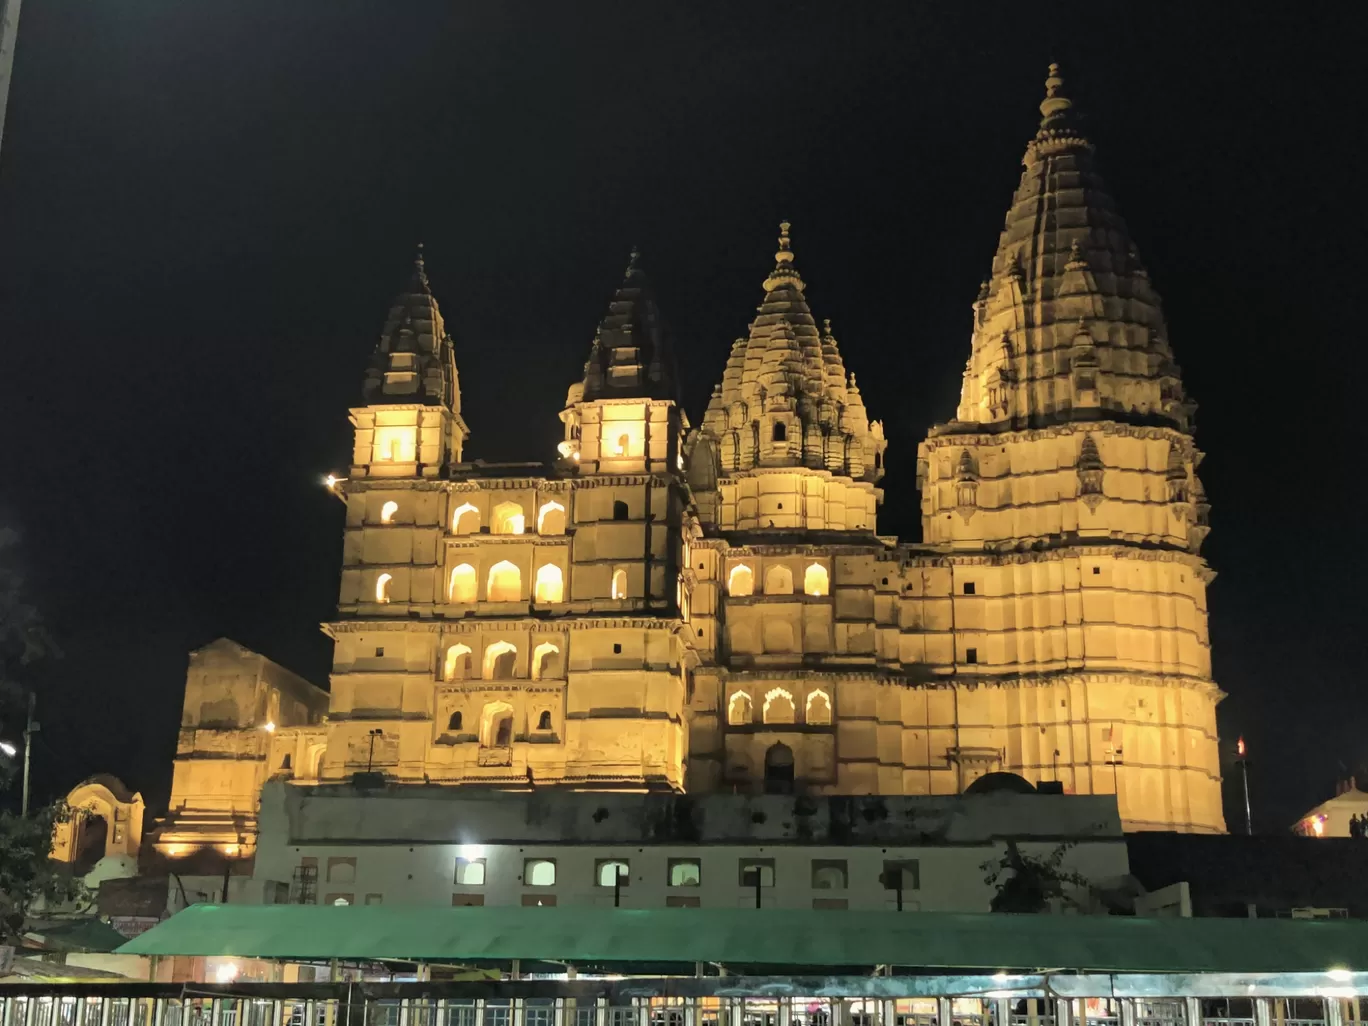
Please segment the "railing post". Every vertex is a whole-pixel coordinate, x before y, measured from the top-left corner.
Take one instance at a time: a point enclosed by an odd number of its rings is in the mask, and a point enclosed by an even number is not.
[[[1327,996],[1322,999],[1325,1012],[1325,1026],[1343,1026],[1343,1005],[1340,998]]]
[[[1256,998],[1254,1001],[1254,1022],[1255,1026],[1271,1026],[1270,999],[1266,998]]]
[[[1200,998],[1192,997],[1184,998],[1184,1006],[1186,1026],[1203,1026],[1203,1016],[1201,1002]]]

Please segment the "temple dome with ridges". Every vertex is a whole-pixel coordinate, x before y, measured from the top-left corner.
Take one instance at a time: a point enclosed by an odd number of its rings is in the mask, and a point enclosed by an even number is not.
[[[876,481],[882,476],[884,441],[881,423],[871,423],[857,390],[847,375],[829,320],[820,330],[805,297],[806,286],[796,266],[787,223],[782,223],[775,266],[763,284],[765,295],[746,337],[734,341],[720,385],[714,390],[692,448],[700,438],[708,438],[718,453],[721,474],[761,467],[812,467],[860,480]]]
[[[989,278],[974,304],[972,348],[955,421],[938,429],[942,432],[1009,430],[1075,421],[1105,419],[1190,430],[1196,406],[1185,397],[1159,300],[1125,224],[1095,168],[1093,150],[1072,100],[1067,97],[1059,65],[1050,65],[1039,130],[1026,147],[1022,176],[1005,221]]]
[[[455,414],[460,414],[460,392],[452,340],[447,334],[438,304],[431,291],[424,264],[423,248],[420,243],[411,279],[392,304],[365,378],[363,393],[366,404],[408,404],[445,407]]]

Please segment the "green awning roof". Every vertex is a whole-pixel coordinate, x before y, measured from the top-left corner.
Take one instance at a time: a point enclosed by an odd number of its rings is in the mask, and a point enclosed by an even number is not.
[[[122,946],[119,952],[149,955],[224,955],[303,960],[408,960],[490,964],[512,961],[631,966],[717,962],[730,966],[805,967],[870,967],[883,964],[932,970],[1147,972],[1292,973],[1344,969],[1368,972],[1368,922],[1345,920],[1162,919],[1123,917],[730,909],[615,909],[595,907],[196,906],[181,912]]]

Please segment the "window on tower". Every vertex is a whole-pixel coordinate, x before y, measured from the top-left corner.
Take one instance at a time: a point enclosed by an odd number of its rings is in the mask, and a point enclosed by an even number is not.
[[[510,561],[504,560],[494,564],[490,569],[487,584],[487,599],[491,602],[514,602],[522,600],[520,569]]]
[[[472,565],[464,563],[453,567],[449,577],[448,592],[448,601],[452,603],[474,603],[477,599],[477,586],[476,571]]]
[[[750,567],[744,564],[737,564],[731,568],[728,578],[728,593],[733,596],[749,596],[753,593],[754,575]]]
[[[773,426],[773,441],[778,442],[786,441],[787,437],[787,430],[786,425],[782,422],[775,422]]]
[[[391,574],[387,573],[383,573],[377,578],[375,592],[375,600],[379,603],[388,603],[390,600],[390,586],[393,579]]]
[[[393,522],[394,518],[398,511],[398,502],[390,500],[384,503],[381,509],[380,519],[382,524],[389,524]]]
[[[562,571],[557,565],[547,563],[537,569],[535,583],[535,601],[542,603],[558,603],[563,601],[564,584]]]
[[[523,508],[517,502],[508,501],[497,504],[492,510],[492,533],[498,535],[519,535],[524,533],[525,527],[525,520]]]
[[[616,599],[623,599],[627,597],[627,571],[623,568],[618,568],[613,571],[611,582],[611,598]]]

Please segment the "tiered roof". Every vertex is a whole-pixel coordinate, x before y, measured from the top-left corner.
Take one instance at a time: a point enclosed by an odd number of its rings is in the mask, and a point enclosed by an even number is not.
[[[1126,227],[1095,168],[1093,149],[1072,100],[1066,95],[1059,65],[1050,66],[1039,129],[1025,150],[1022,176],[1006,218],[991,272],[975,303],[972,347],[956,421],[938,429],[943,432],[1013,429],[1070,421],[1108,419],[1190,430],[1196,407],[1184,395],[1158,297]]]
[[[420,243],[410,281],[393,302],[367,372],[363,392],[366,404],[396,404],[441,405],[460,415],[460,393],[452,340],[447,334],[438,304],[431,291],[424,264],[423,248]]]

